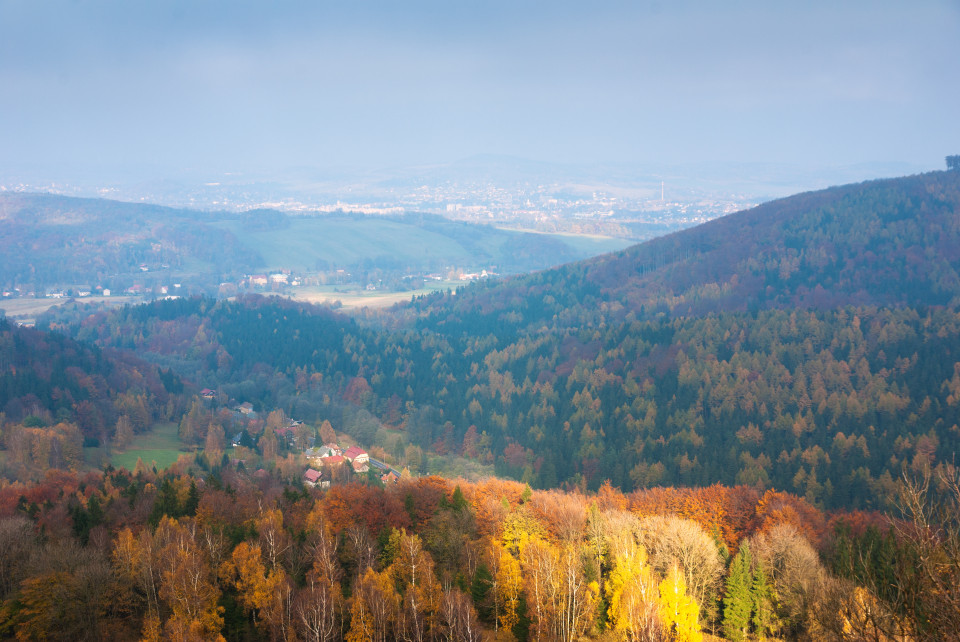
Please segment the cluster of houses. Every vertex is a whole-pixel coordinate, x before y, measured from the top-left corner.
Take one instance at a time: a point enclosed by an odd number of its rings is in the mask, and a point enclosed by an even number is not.
[[[304,452],[310,466],[303,475],[303,481],[307,486],[327,488],[334,477],[343,478],[343,467],[349,466],[353,474],[368,474],[372,468],[384,484],[397,484],[402,474],[385,463],[371,458],[367,452],[358,446],[352,446],[344,450],[338,444],[330,443],[319,446],[314,446],[314,437],[307,439],[309,446]],[[298,429],[304,422],[294,419],[289,419],[287,425],[274,429],[278,439],[283,441],[290,447],[296,447]],[[231,408],[237,421],[256,419],[257,415],[252,404],[247,401]],[[253,447],[248,435],[242,430],[230,439],[232,448],[244,445]],[[215,400],[218,392],[205,387],[200,393],[202,399]]]
[[[286,286],[300,286],[301,282],[300,278],[291,276],[290,270],[281,270],[281,271],[268,274],[263,274],[245,275],[246,285],[251,288],[265,288],[269,286],[274,289],[280,288]]]
[[[324,479],[324,470],[328,471],[327,476],[332,476],[332,472],[338,467],[349,465],[355,474],[367,474],[372,468],[380,472],[380,480],[384,483],[397,483],[400,478],[400,474],[385,463],[370,458],[368,453],[357,446],[352,446],[343,451],[337,444],[325,444],[325,445],[308,449],[305,453],[311,465],[304,474],[304,483],[312,487],[320,486],[322,488],[329,487],[330,479]]]

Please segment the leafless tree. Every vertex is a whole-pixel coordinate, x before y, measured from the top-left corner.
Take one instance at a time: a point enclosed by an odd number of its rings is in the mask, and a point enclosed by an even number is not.
[[[679,564],[684,574],[688,594],[694,598],[705,613],[713,604],[723,578],[724,568],[716,542],[693,521],[670,516],[655,516],[642,519],[640,523],[641,542],[648,552],[650,564],[661,576],[665,576],[674,563]]]

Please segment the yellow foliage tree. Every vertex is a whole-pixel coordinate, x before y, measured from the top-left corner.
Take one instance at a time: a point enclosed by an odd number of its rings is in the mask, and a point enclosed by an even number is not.
[[[492,544],[502,549],[499,566],[496,573],[496,599],[501,608],[498,621],[500,627],[509,630],[517,623],[519,618],[518,613],[519,601],[522,590],[523,582],[520,564],[507,550],[497,544]]]
[[[400,599],[393,585],[393,579],[390,572],[377,573],[369,567],[366,572],[356,585],[351,607],[351,627],[346,636],[346,642],[384,642],[398,638],[395,631],[400,605]]]
[[[509,630],[518,620],[517,609],[519,605],[519,600],[523,587],[523,582],[520,564],[511,554],[507,548],[492,537],[488,537],[485,541],[483,551],[484,561],[491,575],[489,582],[490,594],[493,610],[495,630],[501,627]]]
[[[194,538],[192,522],[187,525],[178,523],[175,519],[164,517],[158,526],[155,538],[161,543],[160,556],[162,563],[160,598],[170,607],[171,615],[165,626],[165,634],[168,639],[198,639],[223,640],[220,631],[223,625],[223,608],[217,605],[220,594],[219,588],[210,581],[211,571]]]
[[[566,642],[579,639],[591,625],[599,596],[599,585],[595,582],[588,582],[583,571],[583,553],[577,544],[568,542],[558,547],[537,537],[531,539],[521,548],[521,562],[525,583],[526,600],[533,624],[534,637],[557,639]]]
[[[670,631],[674,640],[678,642],[701,642],[703,638],[700,628],[699,619],[699,607],[696,600],[686,594],[686,583],[682,574],[676,565],[673,565],[667,575],[659,584],[660,604],[660,616],[664,624]]]
[[[291,589],[285,573],[282,568],[267,569],[262,559],[260,546],[242,542],[234,550],[229,561],[225,563],[222,572],[232,579],[241,602],[247,609],[259,614],[262,622],[268,625],[273,632],[285,637],[291,626]]]
[[[374,623],[372,614],[364,598],[360,595],[356,595],[352,600],[350,624],[350,628],[345,637],[345,642],[365,642],[375,639]]]
[[[650,566],[646,563],[647,557],[645,549],[641,546],[634,546],[625,554],[616,558],[605,587],[607,598],[609,604],[608,615],[612,628],[624,639],[633,641],[644,640],[659,640],[662,628],[658,614],[658,597],[657,582]]]

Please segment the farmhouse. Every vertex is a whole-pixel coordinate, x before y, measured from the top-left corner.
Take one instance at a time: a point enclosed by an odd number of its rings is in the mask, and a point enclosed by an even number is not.
[[[367,452],[356,446],[352,446],[343,453],[344,458],[352,462],[356,462],[367,463],[369,460],[369,456]]]
[[[314,488],[320,481],[323,473],[312,468],[310,468],[305,471],[304,476],[304,483]]]

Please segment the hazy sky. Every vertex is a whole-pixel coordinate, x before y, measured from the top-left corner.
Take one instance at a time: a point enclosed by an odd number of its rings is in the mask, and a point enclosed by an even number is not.
[[[486,0],[245,2],[240,0],[106,1],[0,0],[0,164],[7,166],[153,167],[160,173],[188,168],[199,171],[278,171],[292,166],[397,165],[448,161],[486,152],[562,162],[627,161],[674,163],[699,160],[789,162],[821,166],[874,161],[904,161],[940,169],[945,154],[960,153],[960,0],[738,2],[665,0],[659,2]]]

